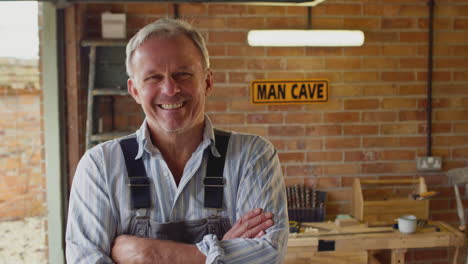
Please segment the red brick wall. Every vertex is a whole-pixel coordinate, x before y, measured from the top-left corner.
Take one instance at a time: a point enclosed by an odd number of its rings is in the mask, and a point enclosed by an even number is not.
[[[44,164],[41,104],[41,90],[39,90],[39,74],[37,60],[25,60],[0,58],[0,65],[2,71],[0,78],[0,206],[0,219],[14,219],[32,216],[45,215],[45,187]]]
[[[425,177],[430,189],[441,192],[431,203],[431,220],[443,220],[456,225],[457,219],[453,192],[445,174],[447,170],[468,165],[468,1],[438,1],[435,9],[433,111],[433,155],[443,157],[443,172],[423,173],[416,170],[416,157],[426,155],[426,98],[428,9],[426,0],[393,1],[329,0],[312,9],[312,29],[359,29],[365,31],[366,41],[363,47],[335,48],[274,48],[250,47],[245,43],[248,29],[306,28],[307,8],[301,7],[206,4],[179,4],[179,15],[199,27],[206,37],[215,78],[215,90],[208,102],[208,113],[217,126],[227,129],[259,134],[271,140],[278,149],[286,184],[303,183],[328,191],[327,215],[331,219],[338,213],[350,213],[351,185],[354,178],[404,178]],[[253,105],[249,103],[249,82],[256,79],[275,79],[280,78],[325,78],[330,80],[330,101],[324,104],[279,106]],[[173,16],[172,4],[117,4],[111,5],[87,4],[86,9],[86,37],[100,37],[99,13],[109,9],[127,14],[127,29],[129,37],[140,27],[160,17]],[[117,99],[115,110],[119,113],[115,123],[119,128],[138,127],[142,119],[134,118],[139,107],[132,108],[135,112],[120,112],[132,99]],[[432,254],[429,259],[421,259],[412,253],[407,256],[414,263],[446,263],[448,256],[446,249],[439,254]]]

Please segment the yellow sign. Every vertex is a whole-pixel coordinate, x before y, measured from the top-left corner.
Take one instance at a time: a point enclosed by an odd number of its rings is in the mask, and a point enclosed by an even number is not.
[[[251,102],[254,104],[307,104],[321,102],[327,102],[329,93],[328,80],[316,79],[305,79],[303,80],[255,80],[251,82]]]

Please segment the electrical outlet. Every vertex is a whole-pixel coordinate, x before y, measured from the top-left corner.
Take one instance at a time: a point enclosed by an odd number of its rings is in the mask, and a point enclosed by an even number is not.
[[[428,157],[417,157],[417,170],[422,171],[440,171],[442,168],[442,157],[430,156]]]

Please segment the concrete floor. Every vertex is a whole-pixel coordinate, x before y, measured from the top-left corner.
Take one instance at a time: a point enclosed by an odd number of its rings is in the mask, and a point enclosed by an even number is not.
[[[46,230],[45,232],[46,223],[44,217],[31,217],[16,221],[0,221],[0,264],[20,264],[24,263],[31,264],[43,264],[47,263]]]

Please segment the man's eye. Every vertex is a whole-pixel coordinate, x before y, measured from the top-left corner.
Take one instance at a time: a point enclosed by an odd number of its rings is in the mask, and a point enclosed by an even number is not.
[[[178,81],[182,81],[190,79],[192,76],[192,74],[188,72],[176,72],[178,73],[174,73],[173,76],[174,80]]]
[[[162,77],[158,75],[152,75],[147,77],[143,80],[146,82],[147,81],[155,82],[153,81],[160,81]]]

